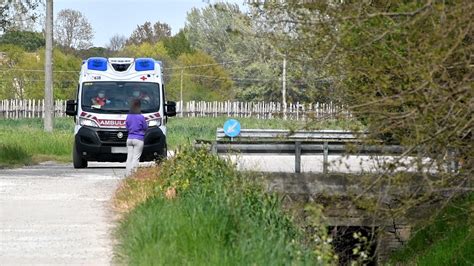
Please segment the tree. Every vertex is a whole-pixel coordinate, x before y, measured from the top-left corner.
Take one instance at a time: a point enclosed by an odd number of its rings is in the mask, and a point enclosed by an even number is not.
[[[280,23],[282,18],[271,14],[286,14],[285,21],[293,25],[292,33],[296,38],[288,39],[291,54],[304,55],[314,69],[329,76],[334,90],[348,107],[354,116],[365,124],[373,140],[398,143],[407,149],[403,155],[384,165],[384,172],[377,175],[377,180],[369,182],[366,191],[377,192],[381,195],[397,195],[393,200],[375,200],[370,207],[377,219],[389,218],[395,220],[408,212],[411,208],[429,201],[446,201],[457,195],[472,191],[472,181],[474,161],[473,136],[474,121],[472,55],[474,51],[472,16],[474,12],[474,3],[468,0],[450,1],[286,1],[257,5],[261,12],[267,14],[267,24]],[[446,164],[452,160],[461,163],[460,171],[449,171]],[[396,172],[400,169],[416,169],[416,179],[406,173]],[[427,189],[414,190],[410,183],[414,181],[420,186]],[[272,42],[283,41],[273,37]]]
[[[226,3],[219,3],[214,5],[209,5],[202,9],[193,8],[187,15],[185,29],[186,38],[194,49],[199,49],[214,57],[218,61],[226,61],[237,60],[255,51],[252,42],[246,42],[249,35],[237,34],[232,34],[234,29],[239,29],[243,32],[253,32],[247,17],[240,11],[238,5]]]
[[[211,55],[219,62],[223,62],[226,69],[233,75],[235,88],[235,96],[239,99],[247,101],[282,101],[282,87],[283,57],[287,57],[287,99],[291,101],[309,102],[316,100],[322,100],[329,101],[328,97],[323,97],[315,92],[320,92],[322,87],[321,77],[310,68],[304,64],[305,58],[302,56],[286,56],[286,42],[273,42],[269,36],[288,37],[284,26],[262,24],[262,18],[256,11],[245,14],[240,11],[238,5],[226,3],[219,3],[214,5],[210,5],[202,9],[194,9],[188,14],[186,23],[185,32],[187,38],[193,48],[202,50]]]
[[[32,25],[41,17],[41,13],[37,10],[42,4],[42,0],[4,0],[2,4],[0,4],[0,32],[5,31],[10,29],[17,30],[32,30],[33,26]]]
[[[146,42],[139,45],[129,45],[125,46],[122,50],[117,53],[120,56],[137,58],[138,57],[149,57],[158,60],[162,61],[165,67],[168,67],[171,63],[171,59],[168,54],[166,49],[163,44],[163,42],[160,42],[153,44]],[[165,82],[169,82],[169,75],[164,75]]]
[[[91,47],[87,49],[77,50],[73,52],[75,53],[70,53],[68,54],[72,54],[84,60],[91,57],[109,57],[112,55],[112,51],[109,50],[109,49],[102,47]]]
[[[247,100],[273,100],[277,96],[275,88],[279,88],[278,82],[278,77],[281,70],[280,64],[266,51],[268,46],[260,41],[256,36],[256,32],[249,17],[243,14],[239,9],[238,5],[226,3],[218,3],[214,5],[209,5],[202,9],[193,9],[188,14],[186,21],[185,32],[186,38],[194,49],[201,50],[210,55],[218,62],[222,62],[235,79],[234,96],[240,99]]]
[[[138,45],[147,42],[153,44],[163,40],[171,36],[171,27],[165,23],[157,22],[152,26],[150,22],[146,22],[142,25],[138,25],[136,29],[132,33],[130,37],[125,44],[129,45],[133,44]]]
[[[126,41],[127,40],[125,36],[116,34],[117,35],[112,36],[109,41],[109,44],[106,46],[110,51],[115,52],[119,51],[124,48]]]
[[[64,53],[58,49],[53,50],[53,57],[54,63],[53,67],[54,75],[54,98],[64,100],[68,99],[72,99],[76,97],[77,90],[78,76],[79,71],[82,60],[78,57],[72,54]]]
[[[33,53],[27,53],[24,49],[19,46],[9,44],[7,45],[0,45],[0,50],[5,53],[5,58],[0,63],[0,68],[10,70],[8,71],[0,71],[0,99],[44,99],[44,71],[42,70],[44,65],[44,47]],[[55,48],[53,53],[54,67],[54,84],[55,91],[54,95],[55,99],[73,99],[76,92],[78,69],[81,64],[81,59],[70,54],[66,54]]]
[[[171,58],[175,59],[181,55],[182,54],[187,53],[189,54],[194,52],[189,41],[187,39],[185,34],[183,30],[180,30],[177,34],[169,38],[164,39],[163,43],[167,51]]]
[[[44,73],[30,70],[37,70],[42,68],[40,57],[32,53],[27,53],[22,47],[8,44],[0,46],[0,50],[4,52],[6,56],[6,60],[3,61],[1,65],[6,67],[10,70],[0,72],[0,79],[4,81],[0,83],[0,98],[6,98],[24,99],[33,98],[38,98],[36,92],[43,92],[43,79]]]
[[[86,49],[92,46],[92,40],[94,36],[93,30],[91,24],[87,20],[85,16],[80,12],[75,10],[69,9],[64,9],[59,12],[56,19],[54,29],[55,40],[59,45],[69,49]]]
[[[43,34],[37,32],[9,30],[3,34],[0,38],[0,44],[7,44],[18,45],[22,47],[27,51],[32,52],[45,45],[45,40]]]
[[[192,54],[183,54],[178,58],[175,66],[170,69],[174,71],[171,73],[171,80],[168,84],[168,93],[170,98],[173,99],[180,100],[181,80],[181,74],[183,79],[183,98],[186,100],[196,100],[213,101],[233,99],[232,84],[232,79],[225,69],[221,66],[209,55],[201,51],[197,51]]]

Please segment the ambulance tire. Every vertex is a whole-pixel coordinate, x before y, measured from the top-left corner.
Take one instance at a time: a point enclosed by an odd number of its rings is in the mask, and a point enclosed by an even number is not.
[[[166,144],[161,152],[162,153],[158,155],[157,158],[156,162],[159,164],[167,159],[167,146]]]
[[[82,157],[77,150],[75,145],[74,144],[73,151],[73,165],[75,169],[82,168],[86,168],[88,164],[87,160],[83,158]]]

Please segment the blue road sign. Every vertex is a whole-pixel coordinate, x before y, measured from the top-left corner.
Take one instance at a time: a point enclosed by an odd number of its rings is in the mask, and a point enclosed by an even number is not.
[[[239,122],[237,120],[233,119],[229,119],[224,123],[224,127],[223,127],[225,135],[232,138],[237,136],[240,134],[241,126]]]

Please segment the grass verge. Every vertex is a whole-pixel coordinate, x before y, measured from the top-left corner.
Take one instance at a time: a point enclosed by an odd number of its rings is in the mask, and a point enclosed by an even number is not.
[[[296,265],[316,264],[315,250],[303,245],[302,233],[282,210],[280,200],[277,196],[264,193],[262,188],[242,176],[228,163],[202,150],[185,149],[163,164],[160,169],[147,169],[138,173],[139,177],[126,179],[116,194],[115,203],[116,208],[125,213],[116,232],[119,243],[116,247],[116,258],[121,263],[132,265]],[[164,192],[173,187],[177,190],[177,196],[172,199],[167,199]]]
[[[0,154],[0,166],[4,166],[22,165],[39,162],[47,160],[66,161],[70,161],[73,137],[73,122],[67,118],[59,118],[55,120],[55,131],[52,133],[47,133],[43,131],[43,123],[41,119],[0,120]]]
[[[18,165],[27,165],[32,163],[32,159],[30,155],[22,148],[20,146],[8,144],[0,144],[0,168],[7,165],[13,166]]]
[[[230,118],[226,117],[207,118],[202,117],[187,118],[171,118],[168,122],[168,144],[171,149],[175,149],[180,145],[190,144],[194,139],[214,140],[216,135],[216,128],[222,128],[225,121]],[[359,123],[352,120],[334,120],[312,121],[309,122],[277,119],[266,119],[268,120],[252,118],[236,118],[241,124],[241,128],[266,129],[287,129],[291,130],[304,129],[335,129],[358,130],[363,126]]]
[[[400,265],[474,265],[474,193],[471,193],[459,198],[450,203],[433,218],[430,223],[418,229],[416,233],[403,248],[395,253],[391,259],[391,264]]]

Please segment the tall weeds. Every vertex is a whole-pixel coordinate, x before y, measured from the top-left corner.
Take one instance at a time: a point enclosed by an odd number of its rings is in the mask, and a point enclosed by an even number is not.
[[[309,247],[303,245],[302,235],[288,215],[283,212],[280,200],[276,195],[266,194],[258,184],[238,174],[230,164],[202,150],[195,151],[189,148],[179,151],[177,156],[164,163],[155,177],[156,182],[148,183],[152,188],[147,190],[154,193],[124,216],[117,230],[118,244],[116,249],[117,259],[131,265],[287,265],[315,264],[316,259]],[[168,200],[163,193],[171,187],[177,189],[177,197]],[[117,195],[124,206],[124,193],[129,194],[121,188]],[[125,183],[136,182],[136,180],[130,179]]]

